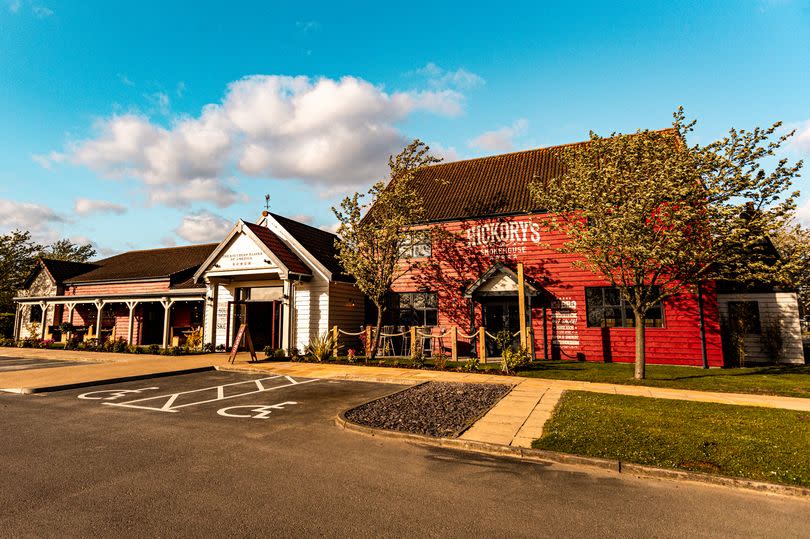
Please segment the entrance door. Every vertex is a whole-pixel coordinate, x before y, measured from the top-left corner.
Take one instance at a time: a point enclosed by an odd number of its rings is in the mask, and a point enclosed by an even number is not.
[[[490,298],[482,299],[483,319],[485,328],[490,334],[494,335],[503,330],[507,330],[513,334],[519,331],[520,327],[519,314],[519,308],[517,296],[506,296],[504,297]],[[490,339],[487,339],[487,353],[493,355],[500,354],[497,344]],[[517,342],[517,336],[512,340]]]
[[[268,345],[275,349],[281,348],[281,329],[282,325],[281,307],[282,303],[279,301],[269,301],[265,302],[248,302],[246,305],[246,317],[251,336],[256,350],[261,350]]]
[[[163,335],[163,328],[165,311],[162,305],[158,303],[150,302],[140,304],[141,314],[141,337],[139,344],[143,345],[158,344],[162,345]]]

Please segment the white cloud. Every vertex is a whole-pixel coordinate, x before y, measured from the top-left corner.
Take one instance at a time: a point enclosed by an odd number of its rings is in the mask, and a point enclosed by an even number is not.
[[[190,214],[184,217],[182,223],[175,231],[179,236],[187,241],[194,243],[200,243],[221,241],[222,239],[232,227],[233,223],[218,215],[205,211],[201,211]]]
[[[395,125],[419,110],[449,117],[462,113],[464,96],[453,89],[389,92],[360,78],[346,77],[339,79],[257,75],[244,78],[229,84],[221,103],[206,105],[197,117],[179,118],[168,128],[155,124],[143,115],[129,114],[115,115],[97,122],[95,137],[69,145],[65,152],[33,156],[43,167],[64,161],[87,167],[103,176],[111,178],[133,177],[146,183],[151,202],[180,205],[193,201],[209,200],[224,206],[239,200],[227,192],[221,178],[232,174],[234,168],[248,175],[281,179],[300,179],[325,191],[346,190],[363,185],[386,172],[386,156],[399,150],[408,141]],[[209,194],[191,196],[193,192]],[[208,190],[197,189],[204,184]]]
[[[21,4],[20,0],[11,0],[8,4],[8,8],[11,13],[15,13],[15,14],[19,12],[21,5]]]
[[[309,215],[302,214],[298,214],[288,217],[288,218],[295,221],[302,223],[311,225],[313,221],[313,217]]]
[[[459,161],[462,157],[455,147],[446,147],[438,143],[429,143],[430,153],[436,157],[441,158],[443,162]]]
[[[120,73],[117,76],[120,82],[126,86],[135,86],[135,84],[127,75]]]
[[[146,96],[147,99],[157,111],[161,114],[165,116],[169,115],[170,111],[170,106],[171,102],[170,98],[167,93],[161,92],[156,92]]]
[[[514,138],[524,134],[527,130],[529,122],[525,119],[518,119],[510,126],[491,131],[486,132],[469,141],[469,146],[489,151],[495,151],[504,152],[514,150]]]
[[[53,10],[49,9],[48,7],[42,6],[33,6],[32,11],[37,17],[42,18],[50,17],[54,14]]]
[[[186,89],[186,85],[184,81],[181,81],[176,84],[175,93],[178,98],[182,98],[184,96]]]
[[[449,88],[464,89],[471,88],[485,84],[485,80],[479,75],[462,68],[452,71],[445,70],[432,62],[428,62],[425,66],[414,71],[408,74],[418,75],[425,78],[430,86],[434,88]]]
[[[340,224],[339,222],[336,222],[329,225],[322,225],[318,227],[319,229],[335,234],[337,234]]]
[[[799,152],[810,154],[810,120],[790,126],[791,128],[796,130],[795,134],[789,140],[789,147]]]
[[[221,208],[225,208],[239,201],[247,201],[247,195],[239,193],[232,187],[217,179],[211,178],[196,178],[179,185],[171,185],[156,187],[149,190],[148,195],[149,204],[162,205],[179,208],[188,206],[195,202],[210,202]]]
[[[75,200],[74,211],[80,215],[86,215],[96,213],[112,213],[120,215],[126,213],[127,207],[123,205],[103,200],[95,200],[84,198],[79,198]]]
[[[306,33],[307,32],[318,30],[320,27],[320,22],[312,20],[310,21],[296,21],[296,27],[300,30]]]
[[[6,199],[0,199],[0,233],[5,233],[15,229],[30,232],[33,238],[37,241],[49,243],[59,239],[59,235],[52,225],[67,222],[65,217],[46,206],[32,203],[15,201]]]

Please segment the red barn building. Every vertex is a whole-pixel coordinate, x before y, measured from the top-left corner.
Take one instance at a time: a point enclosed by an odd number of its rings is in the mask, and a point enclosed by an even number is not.
[[[520,326],[519,315],[517,265],[523,263],[525,274],[525,312],[536,358],[606,361],[632,361],[634,357],[634,320],[631,310],[604,278],[575,266],[578,256],[558,252],[566,237],[546,224],[549,217],[532,200],[527,186],[534,177],[551,180],[560,170],[560,163],[554,156],[554,147],[436,165],[421,170],[413,183],[424,201],[428,224],[439,228],[432,238],[416,232],[406,255],[418,262],[417,267],[395,283],[386,323],[395,326],[424,325],[442,328],[457,326],[470,333],[482,324],[491,335],[505,329],[516,333]],[[666,301],[650,312],[647,319],[647,359],[652,363],[700,365],[702,358],[699,302],[695,294],[684,294]],[[723,362],[717,295],[713,282],[703,285],[706,354],[710,366],[722,366]],[[486,345],[491,354],[497,351],[491,337]]]

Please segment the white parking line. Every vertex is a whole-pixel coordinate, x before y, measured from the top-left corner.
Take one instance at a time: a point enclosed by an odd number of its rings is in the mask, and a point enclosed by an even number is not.
[[[104,405],[142,409],[173,413],[177,412],[181,408],[240,397],[318,381],[320,379],[310,379],[303,381],[298,381],[289,376],[284,376],[289,383],[267,388],[261,382],[281,378],[281,375],[271,377],[232,383],[152,397],[148,397],[125,402],[103,402]],[[216,390],[216,398],[174,405],[175,401],[182,396],[200,392]],[[258,389],[225,396],[225,388],[245,384],[255,385]],[[153,406],[142,404],[151,401],[158,401],[159,406]]]

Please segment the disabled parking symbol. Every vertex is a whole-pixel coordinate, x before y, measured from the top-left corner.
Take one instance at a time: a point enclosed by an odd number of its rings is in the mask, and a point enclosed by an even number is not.
[[[226,417],[239,418],[268,419],[273,410],[282,410],[285,406],[299,404],[294,401],[286,401],[286,402],[270,405],[255,405],[257,404],[247,405],[233,406],[220,409],[217,412],[218,415]],[[245,413],[234,413],[231,411],[236,411],[244,408]]]

